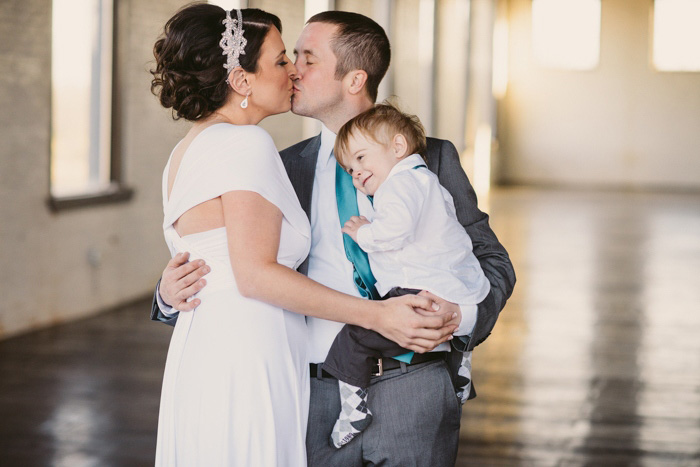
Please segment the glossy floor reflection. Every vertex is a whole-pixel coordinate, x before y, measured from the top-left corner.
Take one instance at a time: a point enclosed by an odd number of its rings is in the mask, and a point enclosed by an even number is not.
[[[474,353],[474,377],[480,397],[466,404],[461,435],[460,465],[700,465],[700,211],[700,195],[691,194],[597,193],[512,189],[495,193],[490,202],[493,226],[511,254],[519,278],[516,290],[490,339]]]
[[[489,205],[492,225],[512,255],[518,277],[517,287],[493,334],[474,354],[474,376],[480,397],[465,405],[458,465],[497,465],[574,466],[585,465],[700,466],[700,209],[700,194],[598,193],[507,188],[493,193]],[[0,342],[0,466],[61,466],[152,465],[162,371],[170,333],[168,327],[147,322],[148,303],[142,302],[101,316]]]

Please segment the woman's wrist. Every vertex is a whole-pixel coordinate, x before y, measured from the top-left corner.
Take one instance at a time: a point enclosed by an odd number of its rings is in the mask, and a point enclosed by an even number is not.
[[[363,322],[359,324],[362,327],[376,332],[380,325],[382,313],[382,310],[385,306],[385,302],[376,300],[366,300],[365,306],[363,306]]]

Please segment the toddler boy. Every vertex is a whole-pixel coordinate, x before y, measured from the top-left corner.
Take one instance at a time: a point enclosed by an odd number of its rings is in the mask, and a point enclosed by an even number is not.
[[[452,196],[439,184],[438,177],[428,169],[420,155],[426,148],[425,132],[417,117],[405,114],[391,105],[379,104],[349,121],[340,130],[336,139],[334,151],[339,164],[352,176],[354,186],[371,199],[375,213],[372,223],[363,217],[352,216],[341,230],[353,239],[368,254],[378,293],[383,298],[428,290],[447,301],[459,304],[461,309],[476,312],[477,305],[489,294],[490,286],[472,250],[471,240],[457,219]],[[349,442],[371,423],[372,415],[367,405],[368,389],[372,369],[379,357],[392,357],[408,363],[413,354],[375,332],[349,324],[337,335],[322,368],[340,381],[341,412],[331,435],[331,443],[338,448]],[[471,352],[465,352],[458,361],[458,396],[463,403],[470,393]]]

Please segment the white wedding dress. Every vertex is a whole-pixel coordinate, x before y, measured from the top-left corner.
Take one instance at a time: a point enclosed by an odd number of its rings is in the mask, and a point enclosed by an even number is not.
[[[171,254],[189,250],[192,259],[203,258],[211,268],[205,288],[197,295],[202,302],[193,312],[180,312],[171,341],[164,374],[159,418],[156,466],[306,466],[305,441],[309,394],[309,370],[306,352],[307,334],[304,316],[241,296],[237,289],[230,262],[225,227],[180,238],[172,225],[184,212],[203,202],[235,190],[255,191],[277,206],[283,214],[278,263],[295,269],[309,253],[310,228],[272,140],[264,130],[255,126],[238,126],[222,123],[210,126],[197,135],[184,154],[169,197],[166,193],[170,160],[163,173],[164,233]]]

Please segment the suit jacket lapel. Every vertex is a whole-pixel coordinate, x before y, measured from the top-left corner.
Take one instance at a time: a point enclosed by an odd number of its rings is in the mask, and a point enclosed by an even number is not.
[[[442,141],[434,138],[428,137],[426,143],[427,141],[426,156],[426,160],[428,167],[433,173],[438,174]]]
[[[311,201],[314,182],[316,163],[321,143],[321,136],[320,134],[315,137],[297,144],[280,152],[283,163],[302,207],[311,221]],[[303,274],[307,274],[308,270],[308,256],[297,270]]]
[[[299,146],[303,146],[299,152],[294,151],[295,147],[284,150],[281,154],[287,172],[302,207],[310,220],[312,194],[316,163],[321,142],[321,134],[308,140],[307,144],[300,143]]]

